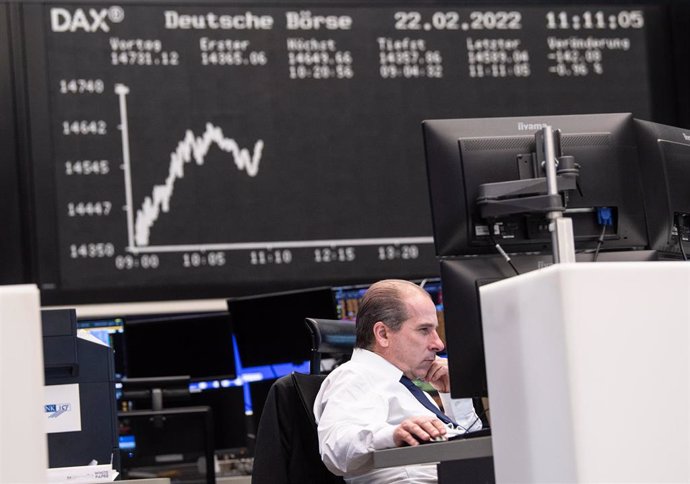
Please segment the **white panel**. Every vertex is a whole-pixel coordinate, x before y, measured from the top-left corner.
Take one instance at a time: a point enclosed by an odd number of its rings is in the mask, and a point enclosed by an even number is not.
[[[483,287],[481,293],[488,380],[493,424],[493,446],[498,482],[689,482],[690,474],[690,265],[679,262],[616,263],[561,264]]]
[[[44,376],[43,370],[42,337],[39,292],[35,285],[0,286],[0,483],[34,483],[45,482],[48,464],[47,453],[47,443],[42,412]]]

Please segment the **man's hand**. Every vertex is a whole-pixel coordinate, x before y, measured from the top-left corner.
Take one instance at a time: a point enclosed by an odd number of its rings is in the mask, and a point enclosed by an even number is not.
[[[432,364],[423,380],[429,383],[438,391],[444,393],[450,393],[450,383],[447,359],[443,358],[437,356],[436,360]]]
[[[399,447],[405,444],[412,446],[419,445],[420,442],[426,442],[438,437],[446,434],[446,428],[442,421],[434,417],[424,416],[405,419],[395,430],[393,436],[395,445]]]

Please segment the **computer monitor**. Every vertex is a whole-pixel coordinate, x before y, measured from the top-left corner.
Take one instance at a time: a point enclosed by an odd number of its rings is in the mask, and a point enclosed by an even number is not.
[[[686,260],[690,247],[690,190],[687,186],[690,182],[690,130],[634,119],[638,140],[639,158],[651,248]]]
[[[232,328],[230,318],[227,312],[137,317],[129,317],[125,319],[124,329],[125,371],[127,378],[152,378],[182,376],[189,376],[192,381],[219,378],[234,378],[236,374],[235,358],[232,340]]]
[[[468,398],[488,396],[487,387],[479,288],[484,285],[516,275],[514,271],[501,256],[470,258],[445,258],[441,260],[441,277],[443,282],[445,326],[451,385],[451,395],[455,398]],[[637,261],[658,260],[657,251],[642,250],[640,251],[625,251],[603,252],[598,256],[598,262]],[[553,261],[551,255],[521,255],[512,257],[512,262],[520,273],[524,273],[551,265]],[[575,255],[578,262],[592,262],[594,257],[593,253],[579,253]],[[540,304],[540,300],[535,300],[533,304]]]
[[[511,181],[526,177],[525,163],[535,151],[535,133],[545,125],[561,131],[562,155],[573,156],[580,166],[579,179],[581,194],[576,190],[569,194],[566,215],[572,218],[576,249],[594,249],[604,229],[598,220],[598,212],[607,206],[612,212],[612,226],[605,227],[603,250],[642,249],[648,246],[643,203],[640,196],[641,186],[636,160],[637,156],[632,114],[592,114],[585,115],[431,120],[424,121],[423,130],[436,250],[438,256],[493,254],[496,250],[489,234],[489,224],[481,217],[477,202],[481,184]],[[551,237],[544,214],[522,214],[497,217],[494,221],[493,237],[507,252],[518,253],[535,252],[546,253],[551,251]],[[529,178],[543,175],[534,172]]]
[[[85,331],[112,348],[114,356],[115,379],[120,380],[124,375],[124,370],[125,366],[124,359],[124,320],[121,318],[110,318],[108,319],[97,319],[77,320],[77,329]]]
[[[240,360],[244,368],[290,362],[303,362],[310,359],[310,337],[304,321],[305,317],[312,317],[328,319],[337,319],[337,313],[333,292],[329,286],[318,288],[227,299],[227,305],[230,313],[237,342]]]
[[[134,479],[144,477],[174,477],[173,482],[204,482],[208,484],[215,484],[213,437],[214,433],[213,422],[210,407],[200,407],[176,408],[155,411],[151,410],[123,412],[118,413],[119,427],[119,445],[123,476],[127,479]]]
[[[201,406],[208,406],[212,412],[214,431],[214,448],[217,453],[225,452],[239,455],[249,446],[248,435],[252,433],[252,429],[247,427],[250,423],[245,416],[243,390],[242,386],[229,386],[191,391],[188,398],[176,402],[175,408]]]
[[[333,291],[337,307],[337,319],[345,319],[354,321],[359,310],[360,302],[369,286],[367,285],[356,285],[352,286],[342,286],[334,288]]]

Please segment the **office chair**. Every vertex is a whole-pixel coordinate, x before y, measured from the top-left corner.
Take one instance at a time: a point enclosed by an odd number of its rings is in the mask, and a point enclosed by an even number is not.
[[[310,333],[311,339],[310,373],[315,375],[320,373],[321,360],[323,353],[340,359],[348,359],[352,353],[356,338],[355,322],[346,320],[337,320],[310,318],[305,318],[305,323]]]
[[[258,427],[252,478],[252,484],[301,484],[308,483],[331,484],[344,484],[344,479],[329,472],[321,460],[318,447],[317,426],[313,412],[313,406],[316,396],[325,376],[319,375],[293,373],[280,378],[271,386]]]

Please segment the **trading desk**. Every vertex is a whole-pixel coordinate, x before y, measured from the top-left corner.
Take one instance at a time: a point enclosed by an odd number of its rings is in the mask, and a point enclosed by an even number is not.
[[[466,482],[495,482],[493,474],[493,454],[491,436],[473,438],[434,443],[430,443],[412,447],[403,447],[380,450],[372,453],[372,468],[382,468],[407,465],[438,462],[439,484],[446,482],[457,484],[461,482],[460,477],[467,478]]]

